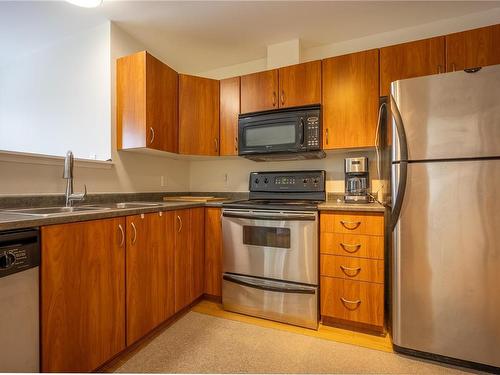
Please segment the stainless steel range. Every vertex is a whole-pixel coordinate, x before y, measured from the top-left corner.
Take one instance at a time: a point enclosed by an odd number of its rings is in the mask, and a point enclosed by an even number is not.
[[[250,200],[223,204],[223,214],[222,223],[224,256],[222,301],[225,309],[242,313],[315,329],[318,325],[318,221],[317,204],[325,200],[325,171],[294,171],[290,172],[255,172],[250,174]]]

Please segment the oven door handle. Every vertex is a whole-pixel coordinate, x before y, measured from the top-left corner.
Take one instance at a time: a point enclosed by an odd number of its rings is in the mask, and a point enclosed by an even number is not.
[[[291,287],[284,287],[271,285],[273,281],[269,282],[263,282],[257,279],[254,281],[248,281],[248,277],[244,279],[236,275],[232,275],[224,274],[222,279],[224,280],[248,287],[261,290],[275,292],[283,293],[306,294],[315,294],[316,290],[314,287],[300,286],[299,285]]]
[[[261,220],[284,221],[316,221],[316,215],[314,214],[309,215],[305,214],[298,214],[292,215],[294,214],[272,215],[266,215],[247,213],[243,213],[223,212],[224,217],[236,218],[257,220]]]

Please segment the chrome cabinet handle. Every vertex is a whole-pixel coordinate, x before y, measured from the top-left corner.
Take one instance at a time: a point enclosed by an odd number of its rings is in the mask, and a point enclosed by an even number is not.
[[[284,90],[282,90],[281,95],[281,104],[284,105],[285,103],[285,95]]]
[[[350,277],[354,277],[358,275],[360,273],[361,269],[361,267],[351,268],[340,265],[340,268],[346,276]],[[350,274],[349,272],[354,272],[354,274]]]
[[[119,223],[118,227],[120,231],[121,234],[121,238],[120,242],[119,247],[123,247],[125,240],[125,233],[122,225],[120,224]]]
[[[340,243],[340,245],[344,251],[348,252],[349,253],[354,253],[358,251],[360,249],[361,245],[362,244],[350,244]],[[352,247],[355,249],[351,250],[347,249],[350,247]]]
[[[341,220],[340,222],[346,229],[350,230],[354,230],[358,228],[361,223],[360,221],[354,222],[349,221],[345,221]]]
[[[177,216],[177,219],[179,223],[178,232],[180,233],[182,229],[182,220],[180,216]]]
[[[133,245],[135,245],[137,238],[137,230],[135,225],[132,221],[131,226],[133,230],[132,246]]]
[[[342,297],[340,297],[340,299],[344,306],[345,307],[349,310],[356,310],[359,306],[361,304],[361,300],[357,299],[359,300],[354,301],[348,300]],[[355,305],[354,307],[350,307],[347,305]]]
[[[151,134],[150,140],[150,144],[152,144],[155,138],[155,132],[153,128],[153,127],[148,128],[150,129],[150,136]]]
[[[237,153],[238,149],[238,139],[239,138],[235,137],[235,150]]]
[[[327,127],[325,131],[326,135],[326,145],[330,144],[329,143],[329,130]]]
[[[273,100],[272,104],[274,108],[276,105],[276,93],[277,92],[273,91]]]
[[[218,152],[219,147],[218,144],[218,139],[216,138],[214,138],[215,150],[215,152]]]

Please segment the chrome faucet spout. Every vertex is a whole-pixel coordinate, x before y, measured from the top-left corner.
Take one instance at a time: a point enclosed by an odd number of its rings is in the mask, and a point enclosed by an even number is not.
[[[65,197],[65,207],[71,207],[74,201],[82,201],[86,199],[87,193],[87,188],[85,184],[84,189],[84,193],[78,194],[74,194],[73,183],[73,175],[74,157],[72,151],[67,151],[64,163],[63,178],[67,180],[66,186]]]

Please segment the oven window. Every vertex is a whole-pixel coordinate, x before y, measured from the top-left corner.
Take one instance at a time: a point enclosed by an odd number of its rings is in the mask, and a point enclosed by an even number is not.
[[[271,227],[255,226],[243,226],[243,243],[247,245],[262,246],[282,248],[290,248],[290,229],[288,228]]]
[[[288,144],[295,144],[296,134],[295,135],[296,128],[295,124],[292,123],[286,124],[252,127],[245,128],[245,145],[248,147],[253,147]]]

